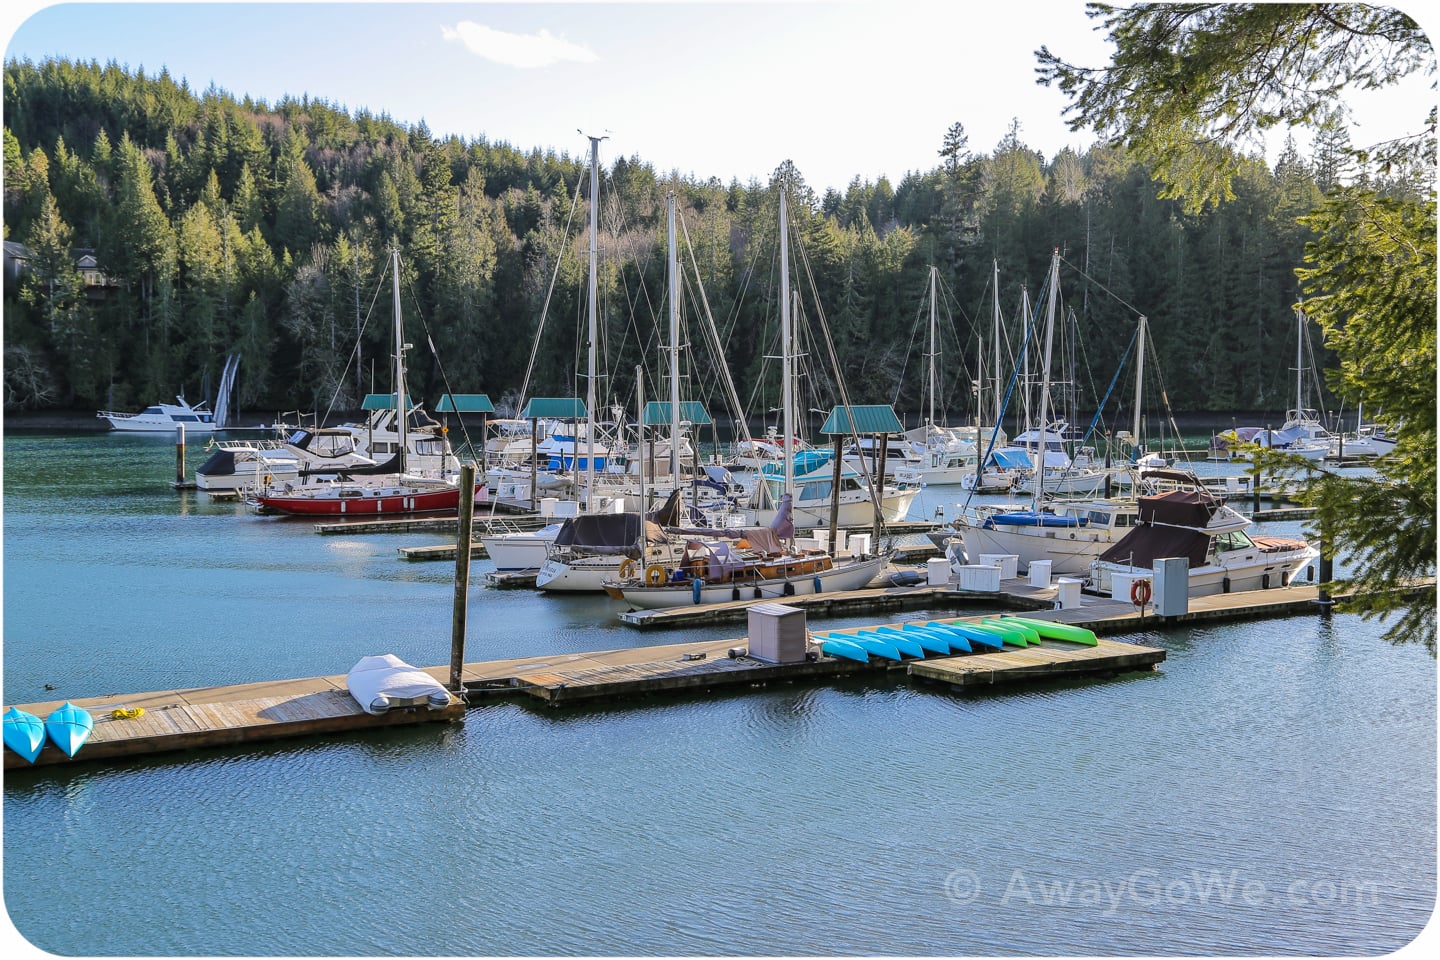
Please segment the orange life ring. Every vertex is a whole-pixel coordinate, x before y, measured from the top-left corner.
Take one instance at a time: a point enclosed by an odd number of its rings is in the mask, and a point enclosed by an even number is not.
[[[637,566],[636,560],[627,557],[620,565],[618,572],[620,578],[627,579],[633,575]]]
[[[647,567],[645,571],[645,579],[647,584],[653,586],[660,586],[665,580],[666,576],[666,572],[663,566],[656,564]]]
[[[1132,582],[1130,596],[1133,605],[1140,606],[1146,605],[1150,600],[1152,596],[1152,588],[1149,580],[1141,579],[1137,579]]]

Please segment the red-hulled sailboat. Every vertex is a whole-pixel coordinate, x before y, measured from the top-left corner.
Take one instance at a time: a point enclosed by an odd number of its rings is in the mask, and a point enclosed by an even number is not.
[[[300,470],[297,476],[273,483],[269,477],[248,501],[257,512],[270,514],[346,516],[397,515],[458,510],[463,493],[456,475],[429,477],[406,473],[406,433],[408,393],[405,384],[404,345],[401,315],[398,248],[391,253],[394,282],[396,421],[400,434],[396,455],[384,463],[341,467],[325,466]],[[477,483],[471,493],[476,503],[488,502],[488,491],[484,481]]]

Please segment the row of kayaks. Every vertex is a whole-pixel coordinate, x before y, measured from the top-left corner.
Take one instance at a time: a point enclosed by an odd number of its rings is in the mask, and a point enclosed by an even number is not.
[[[72,758],[89,738],[93,729],[94,722],[90,712],[67,701],[43,719],[12,706],[3,716],[3,744],[31,763],[35,763],[47,739]]]
[[[1039,644],[1044,640],[1055,640],[1091,646],[1098,644],[1097,636],[1087,628],[1037,619],[1007,616],[974,620],[935,621],[817,634],[813,637],[821,643],[821,652],[833,657],[868,662],[873,658],[899,661],[907,657],[917,659],[932,655],[943,656],[965,653],[998,651],[1005,647],[1022,648]]]

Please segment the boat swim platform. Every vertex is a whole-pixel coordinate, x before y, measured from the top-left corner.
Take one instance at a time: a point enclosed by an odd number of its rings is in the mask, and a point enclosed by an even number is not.
[[[364,712],[350,695],[343,675],[122,695],[68,699],[90,711],[96,720],[94,734],[73,759],[48,744],[35,765],[62,765],[268,742],[307,736],[331,736],[403,725],[462,720],[467,707],[504,699],[556,706],[750,689],[777,682],[814,682],[867,676],[917,679],[963,688],[1121,673],[1157,667],[1165,652],[1107,638],[1179,623],[1313,614],[1325,610],[1313,585],[1193,598],[1186,616],[1161,618],[1121,601],[1098,597],[1076,609],[1039,611],[1027,615],[1094,630],[1099,641],[1094,649],[1052,639],[1023,649],[901,661],[859,662],[820,655],[794,663],[769,663],[748,656],[748,638],[686,642],[612,650],[463,663],[461,677],[465,697],[440,710],[394,709],[378,717]],[[63,699],[15,705],[43,718]],[[12,751],[5,750],[4,770],[23,769],[30,765]],[[421,668],[448,686],[449,665]],[[135,719],[114,719],[112,710],[145,710]],[[980,618],[944,617],[943,622]]]

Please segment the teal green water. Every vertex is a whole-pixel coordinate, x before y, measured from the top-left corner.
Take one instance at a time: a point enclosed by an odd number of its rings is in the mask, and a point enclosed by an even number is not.
[[[1381,643],[1379,625],[1347,616],[1303,617],[1137,635],[1169,652],[1161,671],[1095,683],[1042,685],[1000,694],[961,697],[900,684],[784,685],[723,697],[557,712],[504,703],[471,709],[462,724],[209,752],[183,758],[6,773],[4,788],[4,898],[10,921],[28,944],[56,954],[96,956],[297,955],[1381,955],[1406,945],[1428,922],[1435,900],[1436,663],[1421,650]],[[453,567],[401,561],[395,547],[446,540],[436,535],[320,537],[308,523],[261,517],[170,488],[175,452],[163,439],[11,435],[4,443],[4,701],[83,696],[340,672],[368,653],[393,652],[416,664],[448,663]],[[631,631],[617,622],[618,603],[471,588],[468,660],[671,642],[682,635]],[[736,626],[683,634],[726,638]]]

